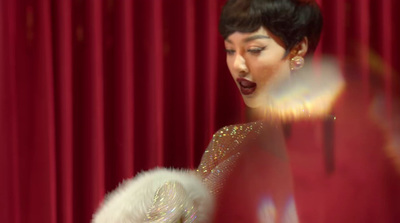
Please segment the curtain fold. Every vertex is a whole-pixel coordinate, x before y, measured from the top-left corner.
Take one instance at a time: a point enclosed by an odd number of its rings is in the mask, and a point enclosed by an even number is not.
[[[150,24],[145,24],[151,27],[149,35],[149,45],[146,50],[152,52],[148,54],[146,59],[153,62],[154,66],[149,66],[149,72],[150,76],[147,81],[149,85],[146,92],[149,96],[150,102],[149,106],[146,110],[150,111],[149,116],[154,118],[149,119],[149,132],[147,132],[149,137],[148,142],[148,160],[147,158],[148,167],[155,166],[164,166],[164,158],[165,154],[164,147],[164,134],[163,136],[164,128],[164,99],[165,93],[164,80],[165,78],[163,58],[164,60],[163,44],[164,40],[163,23],[163,1],[152,1],[150,4]]]
[[[195,122],[194,120],[195,116],[195,102],[193,99],[195,95],[196,87],[195,79],[196,71],[195,67],[196,59],[195,48],[196,41],[195,28],[195,0],[188,0],[184,2],[184,7],[183,11],[185,12],[184,16],[185,50],[184,55],[186,55],[185,70],[184,72],[185,76],[185,82],[186,92],[187,92],[184,96],[186,107],[186,117],[185,119],[187,123],[183,131],[187,133],[184,140],[185,142],[183,146],[187,149],[186,160],[188,161],[187,164],[189,168],[195,168],[195,161],[194,163],[195,156],[194,152]]]
[[[333,46],[335,47],[334,51],[337,56],[338,62],[341,69],[343,70],[344,68],[345,57],[347,45],[346,44],[346,30],[347,32],[346,26],[348,19],[347,21],[346,5],[345,0],[339,0],[335,2],[330,2],[330,4],[332,4],[334,8],[332,11],[335,11],[335,14],[326,15],[329,16],[335,16],[337,20],[332,20],[330,21],[334,24],[331,24],[332,26],[325,27],[326,30],[329,27],[334,27],[334,34],[333,34],[335,42],[333,42]],[[329,13],[330,8],[326,8],[327,13]],[[331,34],[325,34],[328,35],[333,35]],[[331,43],[327,41],[326,43]]]
[[[72,86],[73,84],[72,73],[72,40],[71,1],[58,1],[53,4],[52,10],[59,16],[54,18],[52,27],[53,31],[54,75],[54,94],[55,116],[55,133],[56,145],[57,181],[57,191],[58,197],[56,206],[58,215],[57,222],[64,223],[73,223],[73,184],[74,180],[73,175],[73,100]]]
[[[226,67],[223,40],[218,33],[218,19],[224,0],[137,0],[133,1],[115,0],[18,0],[14,1],[0,0],[0,220],[11,223],[30,222],[73,223],[88,222],[106,193],[114,189],[122,180],[133,176],[138,172],[159,166],[179,168],[195,168],[214,132],[223,126],[243,121],[245,110],[241,97]],[[324,29],[321,43],[316,52],[317,57],[331,55],[339,60],[340,67],[349,81],[366,108],[377,95],[383,95],[387,119],[395,121],[397,100],[400,95],[399,80],[400,56],[396,49],[400,48],[399,16],[400,2],[391,0],[375,1],[318,0],[322,7],[324,18]],[[335,126],[335,132],[346,134],[349,130],[342,126]],[[340,100],[335,109],[340,110],[344,105]],[[345,142],[334,142],[337,147]]]
[[[206,10],[208,13],[205,23],[208,28],[206,30],[206,35],[204,39],[207,51],[205,56],[206,60],[204,61],[206,68],[205,73],[207,76],[207,84],[205,92],[207,92],[206,96],[208,101],[206,113],[208,116],[208,128],[206,132],[207,136],[213,134],[215,127],[215,122],[216,102],[215,97],[217,89],[216,76],[217,78],[217,65],[218,49],[217,45],[218,29],[218,19],[219,11],[217,7],[218,4],[217,1],[211,0],[207,0],[205,4]]]
[[[382,42],[381,49],[382,47],[382,58],[385,62],[383,70],[384,77],[385,99],[385,104],[387,108],[387,114],[386,114],[389,118],[389,120],[392,120],[393,112],[392,113],[393,108],[392,104],[393,98],[393,82],[399,83],[398,76],[397,74],[397,81],[394,77],[394,70],[392,67],[394,64],[393,55],[398,55],[394,49],[400,49],[394,47],[393,34],[393,27],[397,27],[399,26],[394,26],[393,21],[399,21],[398,19],[394,18],[393,13],[396,13],[397,11],[393,9],[399,9],[399,5],[397,2],[397,8],[392,6],[394,5],[392,0],[387,0],[382,2],[381,10],[380,15],[381,13],[381,19],[383,26],[381,26],[381,33],[385,38]],[[397,84],[397,89],[399,86]]]
[[[134,50],[133,41],[134,37],[132,29],[133,23],[133,10],[132,1],[118,1],[113,4],[106,7],[108,23],[108,28],[104,30],[106,51],[104,67],[105,72],[105,107],[106,117],[111,117],[105,119],[105,134],[113,137],[105,137],[106,153],[106,170],[107,178],[111,180],[106,185],[107,191],[111,190],[120,179],[129,177],[133,175],[134,165],[134,105],[134,79],[134,56],[133,58]],[[109,35],[114,32],[118,34],[115,36]],[[118,15],[115,11],[121,12]],[[111,16],[115,16],[113,20]]]
[[[73,221],[78,223],[82,219],[91,219],[91,213],[86,209],[93,209],[98,206],[98,198],[102,196],[105,192],[105,157],[104,100],[103,39],[103,4],[99,1],[74,1],[71,9],[75,12],[72,17],[73,30],[72,39],[73,46],[72,59],[73,57],[72,66],[73,70],[71,91],[73,99],[73,141],[73,165],[70,167],[73,171]]]
[[[1,144],[0,157],[1,168],[0,177],[1,181],[0,186],[0,195],[2,199],[0,201],[0,214],[3,219],[7,219],[11,222],[21,222],[20,210],[21,210],[19,187],[20,189],[18,153],[17,126],[17,116],[16,114],[17,108],[14,102],[17,101],[16,90],[16,73],[15,68],[16,60],[15,53],[16,22],[14,18],[16,13],[15,9],[16,7],[15,2],[6,2],[2,1],[0,5],[1,14],[0,15],[0,48],[2,53],[0,53],[0,71],[2,75],[0,75],[0,101],[1,105],[0,114],[0,140]],[[3,21],[9,21],[8,23]]]
[[[353,26],[358,28],[356,29],[352,29],[356,32],[354,35],[355,38],[358,39],[358,51],[355,57],[359,58],[360,70],[361,77],[363,81],[363,94],[367,96],[366,101],[368,100],[368,96],[370,93],[370,80],[369,57],[370,35],[370,29],[369,10],[370,12],[369,4],[370,6],[369,0],[365,0],[358,3],[358,7],[354,7],[355,11],[354,13],[358,16],[354,21],[355,22]]]

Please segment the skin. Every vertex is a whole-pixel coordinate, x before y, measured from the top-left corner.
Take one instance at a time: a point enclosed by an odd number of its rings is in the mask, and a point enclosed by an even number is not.
[[[307,39],[305,38],[294,48],[289,55],[285,56],[286,50],[282,41],[265,28],[261,26],[258,30],[252,33],[246,33],[236,32],[232,34],[225,39],[225,46],[227,54],[226,61],[231,74],[240,91],[241,88],[237,78],[243,78],[249,81],[256,83],[256,88],[254,92],[248,95],[242,94],[243,99],[246,105],[251,108],[262,108],[268,101],[268,90],[271,86],[289,78],[291,73],[290,66],[290,62],[291,58],[297,55],[304,56],[307,50]]]

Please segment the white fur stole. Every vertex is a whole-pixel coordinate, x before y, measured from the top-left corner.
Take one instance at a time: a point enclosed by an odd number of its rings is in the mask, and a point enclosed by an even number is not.
[[[125,181],[119,185],[117,189],[108,194],[100,207],[93,216],[92,223],[131,223],[154,222],[197,222],[195,223],[209,222],[212,214],[214,201],[212,196],[201,180],[201,178],[191,171],[162,169],[156,169],[140,173],[135,177]]]

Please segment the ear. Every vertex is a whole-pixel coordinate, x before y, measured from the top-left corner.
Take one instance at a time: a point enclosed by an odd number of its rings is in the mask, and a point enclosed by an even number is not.
[[[294,56],[292,57],[297,56],[305,57],[306,54],[308,49],[308,38],[306,37],[304,37],[293,49],[291,53]]]

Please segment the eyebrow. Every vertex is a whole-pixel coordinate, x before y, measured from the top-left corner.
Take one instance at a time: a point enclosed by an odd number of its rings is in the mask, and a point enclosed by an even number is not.
[[[270,39],[271,37],[264,35],[255,35],[248,37],[243,40],[243,42],[247,42],[245,43],[258,39]]]
[[[255,35],[248,37],[243,40],[243,42],[247,43],[254,40],[259,39],[271,39],[271,37],[264,35]],[[229,43],[234,43],[229,39],[225,39],[225,41]]]

